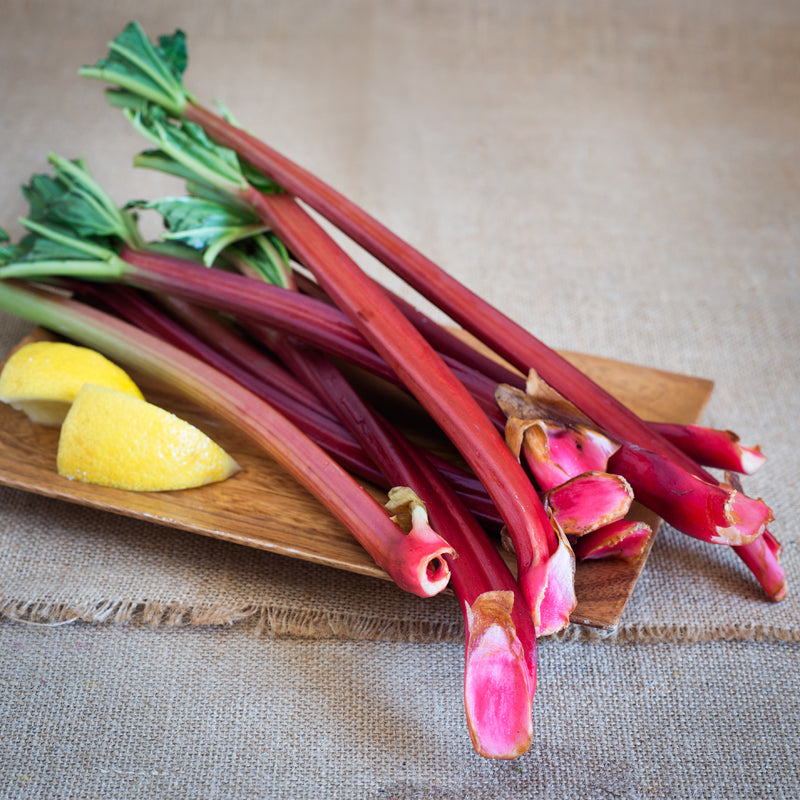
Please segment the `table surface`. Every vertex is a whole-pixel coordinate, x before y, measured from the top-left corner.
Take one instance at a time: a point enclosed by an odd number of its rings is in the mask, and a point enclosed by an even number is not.
[[[185,81],[203,102],[222,101],[243,125],[330,182],[553,347],[710,379],[715,386],[703,420],[763,446],[768,464],[744,485],[771,505],[790,586],[787,601],[771,605],[730,550],[701,543],[664,527],[617,629],[604,636],[580,626],[540,643],[534,743],[526,756],[511,762],[487,761],[473,754],[461,708],[462,626],[452,598],[413,599],[385,582],[0,486],[0,794],[9,798],[349,797],[398,798],[792,797],[800,794],[797,736],[800,707],[793,679],[800,665],[796,499],[800,481],[794,437],[798,415],[800,130],[800,7],[790,2],[621,2],[373,3],[368,0],[229,2],[137,3],[138,18],[152,37],[181,28],[188,33],[190,62]],[[101,84],[77,77],[77,67],[95,61],[131,17],[122,2],[18,0],[5,9],[0,35],[1,226],[17,237],[26,207],[18,188],[46,165],[47,152],[84,158],[118,202],[178,191],[172,181],[131,167],[132,156],[145,146],[104,99]],[[32,326],[1,314],[0,351],[6,353]],[[367,270],[384,279],[382,268],[353,249]],[[416,301],[409,289],[386,277],[396,291]]]

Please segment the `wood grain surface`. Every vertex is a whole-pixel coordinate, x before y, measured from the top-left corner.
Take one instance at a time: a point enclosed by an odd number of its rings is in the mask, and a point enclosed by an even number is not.
[[[131,373],[149,401],[169,410],[197,426],[225,448],[241,465],[242,471],[227,481],[195,489],[172,492],[130,492],[95,486],[60,477],[56,471],[57,429],[32,424],[24,414],[0,402],[0,484],[233,542],[369,576],[387,578],[349,533],[300,485],[237,430],[143,375]],[[714,385],[707,380],[580,354],[563,354],[645,419],[686,423],[699,421]],[[576,571],[577,607],[572,618],[574,623],[612,630],[617,624],[644,566],[652,543],[652,536],[643,556],[631,564],[617,559],[578,563]],[[660,520],[649,511],[635,505],[630,516],[647,521],[656,532]],[[21,343],[50,336],[39,329]],[[384,496],[380,490],[367,486],[379,500]],[[408,422],[416,427],[417,421],[409,411]]]

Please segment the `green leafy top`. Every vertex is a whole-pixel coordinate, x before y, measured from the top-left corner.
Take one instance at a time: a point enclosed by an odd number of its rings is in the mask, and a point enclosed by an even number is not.
[[[201,252],[205,266],[214,266],[220,259],[244,270],[246,274],[254,274],[269,283],[287,288],[293,284],[290,258],[285,246],[275,234],[267,230],[263,222],[251,209],[201,185],[190,184],[190,190],[197,194],[163,198],[140,205],[162,215],[167,231],[163,238],[169,242],[180,242]]]
[[[167,198],[145,205],[163,214],[168,232],[164,237],[168,240],[179,240],[204,251],[203,262],[209,266],[234,243],[246,240],[266,231],[266,227],[250,205],[240,196],[243,190],[253,186],[263,192],[281,192],[281,188],[246,162],[242,162],[234,151],[216,143],[195,123],[171,120],[162,109],[147,104],[136,110],[126,108],[126,115],[136,129],[159,149],[145,151],[134,158],[134,165],[162,171],[187,181],[189,197]],[[285,286],[291,283],[289,261],[282,244],[274,237],[253,240],[248,246],[229,253],[270,282]]]
[[[177,29],[171,36],[161,36],[156,44],[151,43],[138,22],[132,21],[125,28],[120,35],[110,43],[108,56],[99,60],[95,66],[86,66],[79,69],[79,74],[85,77],[100,79],[118,86],[122,95],[128,95],[131,102],[135,102],[134,98],[141,97],[162,107],[172,115],[180,116],[187,102],[193,99],[182,83],[182,77],[188,62],[185,33]]]
[[[203,251],[203,261],[208,267],[213,264],[222,250],[233,243],[265,231],[266,227],[253,213],[238,205],[226,204],[206,197],[188,196],[162,198],[148,203],[144,207],[154,210],[163,216],[167,232],[163,237],[168,240],[181,241],[190,247]]]
[[[29,216],[19,221],[29,232],[16,246],[4,243],[0,251],[0,278],[60,275],[92,275],[100,277],[118,273],[122,266],[116,252],[122,242],[138,248],[143,244],[134,217],[129,212],[118,209],[111,198],[93,178],[83,160],[70,160],[51,154],[48,159],[54,168],[54,175],[35,175],[22,190],[29,203]]]
[[[10,278],[49,278],[55,276],[70,276],[84,278],[113,279],[124,271],[124,264],[114,250],[95,240],[75,236],[68,229],[44,225],[28,220],[22,220],[30,232],[16,245],[0,245],[0,280]]]
[[[70,229],[80,236],[89,237],[117,238],[133,246],[141,246],[141,241],[135,219],[131,214],[118,208],[114,201],[92,176],[84,159],[69,160],[52,153],[48,158],[54,169],[54,175],[35,175],[22,191],[30,206],[29,219]]]
[[[11,242],[9,234],[4,229],[0,228],[0,266],[15,260],[24,255],[26,248],[19,244],[15,244]]]
[[[229,203],[244,203],[239,196],[240,192],[252,186],[264,193],[275,193],[283,191],[281,187],[247,163],[240,160],[235,151],[213,141],[199,125],[191,122],[173,120],[160,108],[151,104],[140,104],[135,108],[126,108],[124,113],[137,131],[157,148],[134,158],[134,164],[160,170],[181,177],[191,183],[202,186],[220,196],[226,196]]]

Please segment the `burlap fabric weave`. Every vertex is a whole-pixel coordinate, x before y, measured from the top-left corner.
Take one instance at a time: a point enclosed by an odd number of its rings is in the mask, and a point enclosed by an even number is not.
[[[770,605],[733,554],[663,528],[617,631],[602,638],[581,627],[542,645],[535,748],[517,763],[488,763],[473,756],[459,708],[462,624],[452,597],[421,601],[379,581],[0,487],[1,692],[0,783],[7,797],[345,797],[799,797],[794,732],[800,719],[793,680],[799,664],[797,419],[798,415],[800,131],[800,10],[792,3],[468,3],[336,3],[143,3],[7,2],[0,31],[1,226],[20,232],[14,220],[26,210],[17,187],[45,165],[48,151],[84,157],[119,201],[163,193],[168,183],[128,167],[142,143],[104,102],[100,85],[76,77],[134,14],[153,35],[181,27],[188,31],[191,61],[187,81],[206,101],[219,98],[248,126],[350,195],[551,345],[713,379],[716,386],[703,421],[763,445],[769,464],[745,485],[772,505],[791,589],[785,603]],[[2,314],[0,348],[4,354],[31,326]]]

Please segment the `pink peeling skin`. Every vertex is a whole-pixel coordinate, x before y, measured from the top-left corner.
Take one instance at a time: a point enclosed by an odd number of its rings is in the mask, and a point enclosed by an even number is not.
[[[580,560],[619,558],[626,561],[634,561],[642,554],[652,531],[648,525],[642,522],[629,520],[618,520],[586,534],[576,540],[574,547],[575,556]]]
[[[553,527],[556,533],[556,547],[551,551],[547,562],[539,567],[544,577],[533,575],[533,579],[545,587],[536,625],[536,632],[539,637],[553,634],[565,628],[569,623],[569,615],[577,603],[574,587],[575,567],[575,557],[567,537],[554,521]]]
[[[550,490],[544,496],[545,506],[553,515],[565,534],[580,536],[624,517],[628,512],[633,500],[633,492],[629,484],[622,476],[604,472],[588,472],[577,476]]]
[[[585,472],[602,472],[606,470],[608,459],[620,446],[592,428],[579,425],[573,425],[546,418],[526,419],[509,416],[506,425],[506,438],[510,449],[524,459],[541,491],[547,491]]]

